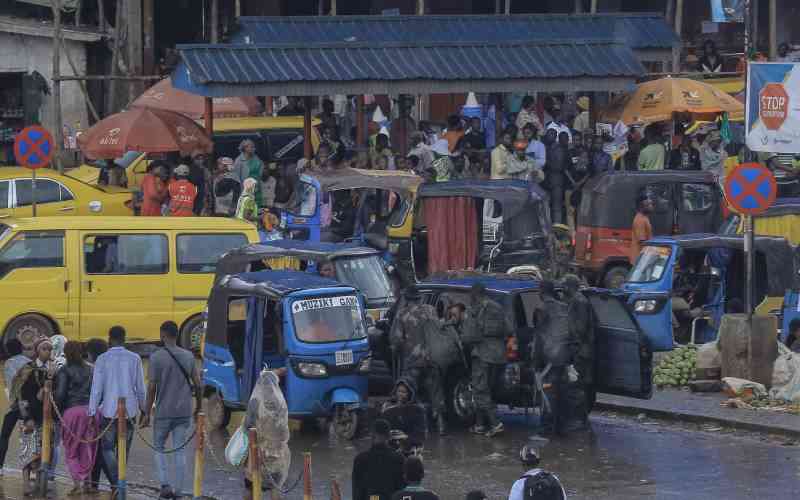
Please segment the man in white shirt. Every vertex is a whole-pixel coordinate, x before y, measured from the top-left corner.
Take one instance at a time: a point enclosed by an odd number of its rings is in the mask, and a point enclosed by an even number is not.
[[[138,355],[124,348],[126,333],[122,326],[113,326],[109,332],[109,350],[98,357],[95,363],[88,412],[89,417],[101,413],[101,429],[105,429],[111,421],[116,421],[118,401],[121,397],[125,401],[127,424],[127,450],[129,451],[132,442],[135,420],[145,410],[146,396],[142,360]],[[101,439],[100,448],[110,475],[109,481],[112,485],[112,491],[116,491],[118,466],[117,461],[117,423],[115,422]]]

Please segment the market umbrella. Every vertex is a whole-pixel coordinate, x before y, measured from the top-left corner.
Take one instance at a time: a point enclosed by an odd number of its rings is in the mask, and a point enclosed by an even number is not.
[[[137,151],[147,153],[179,152],[184,155],[189,155],[197,149],[210,154],[214,145],[204,129],[188,117],[178,113],[163,110],[143,108],[133,108],[105,118],[81,134],[78,138],[79,147],[87,157],[95,159],[111,159],[120,157],[129,151]]]
[[[600,115],[600,121],[606,123],[614,123],[621,121],[627,125],[639,123],[644,124],[672,120],[674,113],[689,113],[700,116],[707,116],[727,112],[733,120],[744,114],[743,104],[730,95],[702,82],[690,79],[669,77],[639,84],[635,91],[612,102]]]
[[[169,77],[158,82],[133,101],[131,107],[142,107],[167,110],[177,112],[195,119],[203,118],[205,107],[205,98],[199,95],[191,94],[173,87]],[[227,117],[254,116],[263,112],[262,107],[256,97],[246,96],[248,97],[222,97],[213,99],[213,117]]]

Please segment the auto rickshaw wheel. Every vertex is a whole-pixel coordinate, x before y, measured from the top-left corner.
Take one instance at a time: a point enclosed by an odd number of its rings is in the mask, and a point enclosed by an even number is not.
[[[347,440],[351,440],[355,437],[358,427],[359,418],[357,410],[348,408],[342,405],[336,407],[334,415],[331,421],[330,428],[331,433],[340,439]]]
[[[603,287],[610,289],[616,289],[621,288],[627,277],[629,270],[627,266],[618,265],[610,268],[605,274],[603,278]]]
[[[204,404],[206,416],[206,421],[212,431],[227,427],[230,421],[231,415],[231,410],[225,406],[223,399],[220,393],[216,390],[207,396]]]
[[[203,328],[204,324],[202,316],[198,315],[189,319],[183,326],[180,333],[179,342],[180,347],[189,350],[194,353],[199,353],[202,340]]]
[[[469,379],[460,379],[453,388],[451,395],[450,402],[451,411],[458,421],[465,425],[469,425],[475,420],[476,408],[474,400],[474,393]]]

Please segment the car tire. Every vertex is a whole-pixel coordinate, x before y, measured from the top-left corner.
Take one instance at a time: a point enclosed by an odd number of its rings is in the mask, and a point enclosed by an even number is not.
[[[204,324],[202,316],[198,315],[191,318],[185,322],[181,330],[179,341],[179,346],[194,353],[199,353],[203,330],[203,324]]]
[[[42,336],[51,337],[55,334],[55,330],[49,320],[42,316],[37,314],[24,314],[13,320],[6,330],[3,337],[3,347],[5,348],[12,339],[18,339],[25,345],[32,346],[35,339]]]
[[[231,414],[231,409],[225,406],[222,396],[218,391],[214,390],[206,399],[204,405],[206,417],[206,421],[210,430],[219,430],[227,427],[230,422]]]
[[[627,266],[619,265],[610,268],[605,274],[602,281],[604,288],[613,289],[621,288],[627,277],[629,270]]]

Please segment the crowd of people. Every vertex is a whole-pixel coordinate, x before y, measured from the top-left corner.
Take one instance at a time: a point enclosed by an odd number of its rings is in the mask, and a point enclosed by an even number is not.
[[[112,499],[117,495],[118,469],[117,465],[118,399],[124,398],[127,424],[127,449],[131,446],[137,417],[141,428],[150,426],[153,413],[153,447],[155,451],[155,474],[161,486],[160,498],[178,498],[189,494],[186,488],[186,445],[192,438],[193,399],[200,380],[193,353],[177,347],[178,327],[169,320],[160,327],[163,346],[150,356],[147,387],[145,386],[142,358],[125,347],[126,331],[118,326],[110,328],[108,340],[92,339],[85,343],[70,341],[60,335],[38,338],[24,344],[19,339],[12,339],[6,344],[10,357],[4,364],[4,375],[9,391],[10,408],[4,418],[0,443],[0,469],[4,466],[9,443],[15,428],[19,429],[18,459],[22,469],[25,495],[33,494],[32,474],[48,474],[51,481],[61,456],[74,483],[70,495],[97,493],[101,474],[105,475],[112,488]],[[45,398],[47,384],[52,385],[51,400],[54,417],[51,447],[53,451],[48,469],[41,471]],[[165,451],[169,438],[175,450],[175,474],[170,477]]]

